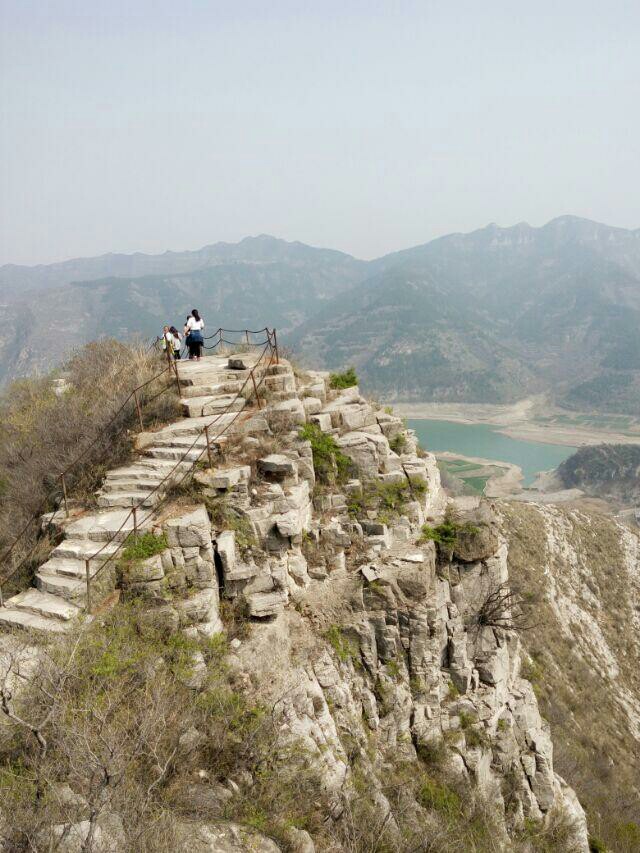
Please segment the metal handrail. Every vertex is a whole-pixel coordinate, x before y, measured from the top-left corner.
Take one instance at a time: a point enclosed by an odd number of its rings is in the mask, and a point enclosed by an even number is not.
[[[201,435],[206,432],[207,436],[207,445],[194,461],[191,467],[178,482],[182,482],[186,475],[190,473],[205,452],[209,452],[208,430],[222,415],[226,414],[244,390],[251,379],[259,406],[258,388],[263,384],[264,374],[257,385],[255,379],[255,371],[267,350],[271,352],[268,366],[279,361],[278,356],[276,331],[265,328],[256,332],[249,330],[228,330],[220,328],[211,337],[220,334],[220,340],[212,348],[216,348],[222,341],[222,332],[243,333],[254,334],[266,331],[267,341],[259,359],[251,369],[242,387],[231,403],[197,434],[193,443],[161,482],[146,496],[145,500],[157,491],[176,470],[196,444]],[[137,393],[142,389],[171,370],[175,376],[179,394],[182,394],[176,361],[172,357],[169,346],[166,350],[168,365],[159,373],[131,391],[120,407],[96,435],[93,440],[67,467],[59,477],[62,485],[63,499],[51,516],[48,523],[51,524],[63,505],[68,516],[65,475],[76,465],[97,442],[133,397],[142,431],[144,429],[141,410]],[[9,573],[0,578],[0,607],[5,603],[1,587],[14,576],[31,556],[39,545],[38,540],[31,549]],[[0,558],[1,562],[9,557],[32,523],[40,519],[40,513],[28,520],[10,546]],[[104,549],[122,530],[130,517],[134,515],[134,527],[136,523],[136,513],[144,501],[134,506],[112,538],[89,559],[95,559]],[[120,547],[97,571],[94,578],[120,549]],[[240,411],[217,437],[214,441],[230,426],[234,423]],[[168,385],[151,399],[155,399],[171,387]],[[150,348],[160,342],[162,338],[158,337],[151,343]],[[90,597],[90,588],[87,595]],[[88,573],[88,560],[86,566]],[[156,511],[156,506],[151,514]],[[52,492],[47,497],[51,497]]]
[[[85,559],[85,574],[87,591],[86,600],[86,611],[91,612],[91,584],[103,570],[120,552],[126,544],[128,537],[119,542],[118,546],[91,576],[90,565],[105,549],[117,539],[126,526],[129,519],[133,519],[133,536],[137,536],[139,526],[156,514],[158,510],[171,496],[167,493],[149,511],[141,520],[137,514],[149,497],[159,491],[163,485],[169,481],[175,486],[180,485],[193,471],[206,452],[210,459],[210,445],[218,440],[236,421],[244,412],[240,410],[236,412],[231,420],[211,439],[209,435],[209,429],[226,414],[230,412],[235,402],[241,397],[250,380],[252,381],[258,406],[260,408],[258,389],[262,386],[267,369],[273,364],[279,362],[275,349],[269,340],[262,351],[258,360],[251,368],[243,384],[231,402],[199,431],[191,445],[187,447],[183,455],[159,483],[136,505],[127,514],[119,527],[107,541],[93,554]],[[197,444],[202,435],[206,435],[206,444],[188,468],[176,482],[172,480],[173,475]],[[256,384],[256,371],[268,350],[270,355],[269,361]]]
[[[131,391],[120,406],[107,422],[100,429],[94,436],[92,440],[69,464],[62,473],[58,475],[57,479],[62,481],[63,494],[66,499],[66,487],[64,479],[69,472],[104,435],[106,431],[118,417],[132,398],[136,396],[137,392],[167,373],[172,368],[168,366],[145,382]],[[38,513],[30,518],[23,527],[7,550],[0,556],[0,563],[11,555],[16,545],[32,523],[39,521],[42,514]],[[25,558],[10,574],[0,579],[0,585],[10,578],[23,563]],[[45,497],[45,501],[49,500],[55,494],[52,490]],[[53,520],[60,509],[60,504],[50,519]],[[165,393],[169,386],[160,392]]]

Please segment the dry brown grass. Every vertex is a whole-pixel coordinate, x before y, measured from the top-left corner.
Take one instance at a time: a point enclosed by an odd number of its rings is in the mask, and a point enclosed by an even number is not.
[[[607,849],[628,853],[636,849],[640,835],[634,836],[633,825],[640,825],[640,761],[637,743],[629,730],[626,715],[615,698],[612,682],[598,673],[589,654],[585,654],[589,638],[581,636],[579,625],[575,624],[571,636],[563,631],[550,601],[550,574],[566,583],[567,568],[549,553],[543,520],[537,507],[513,502],[502,507],[509,544],[509,572],[514,588],[525,600],[529,598],[535,618],[533,629],[520,637],[530,657],[523,669],[523,675],[532,681],[544,715],[551,725],[555,768],[575,789],[587,813],[591,832],[607,844]],[[617,678],[639,701],[637,642],[632,642],[633,626],[627,578],[623,569],[619,531],[612,520],[602,515],[564,512],[562,517],[570,521],[567,540],[580,558],[583,580],[602,606],[590,608],[621,670]]]
[[[281,720],[274,709],[256,704],[246,695],[226,663],[226,639],[220,636],[198,642],[157,629],[135,605],[120,607],[44,655],[39,672],[19,697],[13,696],[5,680],[0,679],[0,812],[4,850],[19,851],[57,849],[48,843],[50,825],[70,825],[86,818],[95,829],[108,813],[121,818],[124,838],[118,850],[166,852],[190,847],[174,845],[177,820],[237,820],[277,838],[291,823],[321,830],[320,805],[323,795],[317,774],[296,742],[281,743]],[[202,690],[187,688],[194,652],[201,652],[208,666]],[[61,795],[65,784],[74,792],[73,801]]]
[[[0,552],[4,552],[25,525],[29,525],[11,558],[2,565],[3,576],[36,547],[25,568],[25,575],[42,556],[47,542],[39,543],[37,516],[57,508],[62,496],[60,473],[68,469],[65,479],[69,497],[89,501],[108,468],[126,461],[130,457],[132,434],[139,429],[135,401],[130,398],[122,411],[116,414],[133,389],[162,372],[167,365],[157,352],[106,340],[89,344],[73,355],[63,369],[68,388],[59,395],[55,393],[53,381],[57,374],[15,381],[0,398]],[[177,416],[177,396],[167,372],[139,392],[145,428]],[[80,461],[72,464],[82,454]]]

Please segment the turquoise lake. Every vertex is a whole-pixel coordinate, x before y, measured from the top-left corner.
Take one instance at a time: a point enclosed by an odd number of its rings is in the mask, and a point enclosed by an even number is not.
[[[498,428],[485,424],[466,424],[447,421],[418,419],[408,419],[408,426],[415,431],[422,447],[434,453],[449,452],[516,464],[522,469],[524,477],[524,485],[530,485],[534,480],[538,472],[554,468],[575,451],[575,447],[548,444],[512,438],[499,432]]]

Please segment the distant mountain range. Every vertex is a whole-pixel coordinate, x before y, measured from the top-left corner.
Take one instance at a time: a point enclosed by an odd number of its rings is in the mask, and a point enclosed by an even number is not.
[[[101,256],[38,267],[0,266],[0,380],[52,366],[73,346],[104,335],[154,334],[166,322],[181,323],[190,307],[198,307],[211,327],[277,326],[281,340],[310,362],[333,368],[355,364],[365,386],[388,399],[482,402],[510,402],[533,393],[548,392],[568,408],[640,414],[640,231],[616,228],[565,215],[538,229],[523,223],[504,229],[493,224],[469,234],[454,234],[368,262],[337,252],[259,235],[234,244],[220,243],[192,252]]]

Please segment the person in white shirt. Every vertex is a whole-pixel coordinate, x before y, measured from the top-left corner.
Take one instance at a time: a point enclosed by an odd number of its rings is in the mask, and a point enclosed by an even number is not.
[[[200,360],[202,356],[202,347],[204,342],[204,338],[202,333],[205,325],[197,309],[192,309],[191,313],[187,319],[184,330],[186,336],[186,341],[189,348],[189,360]]]

